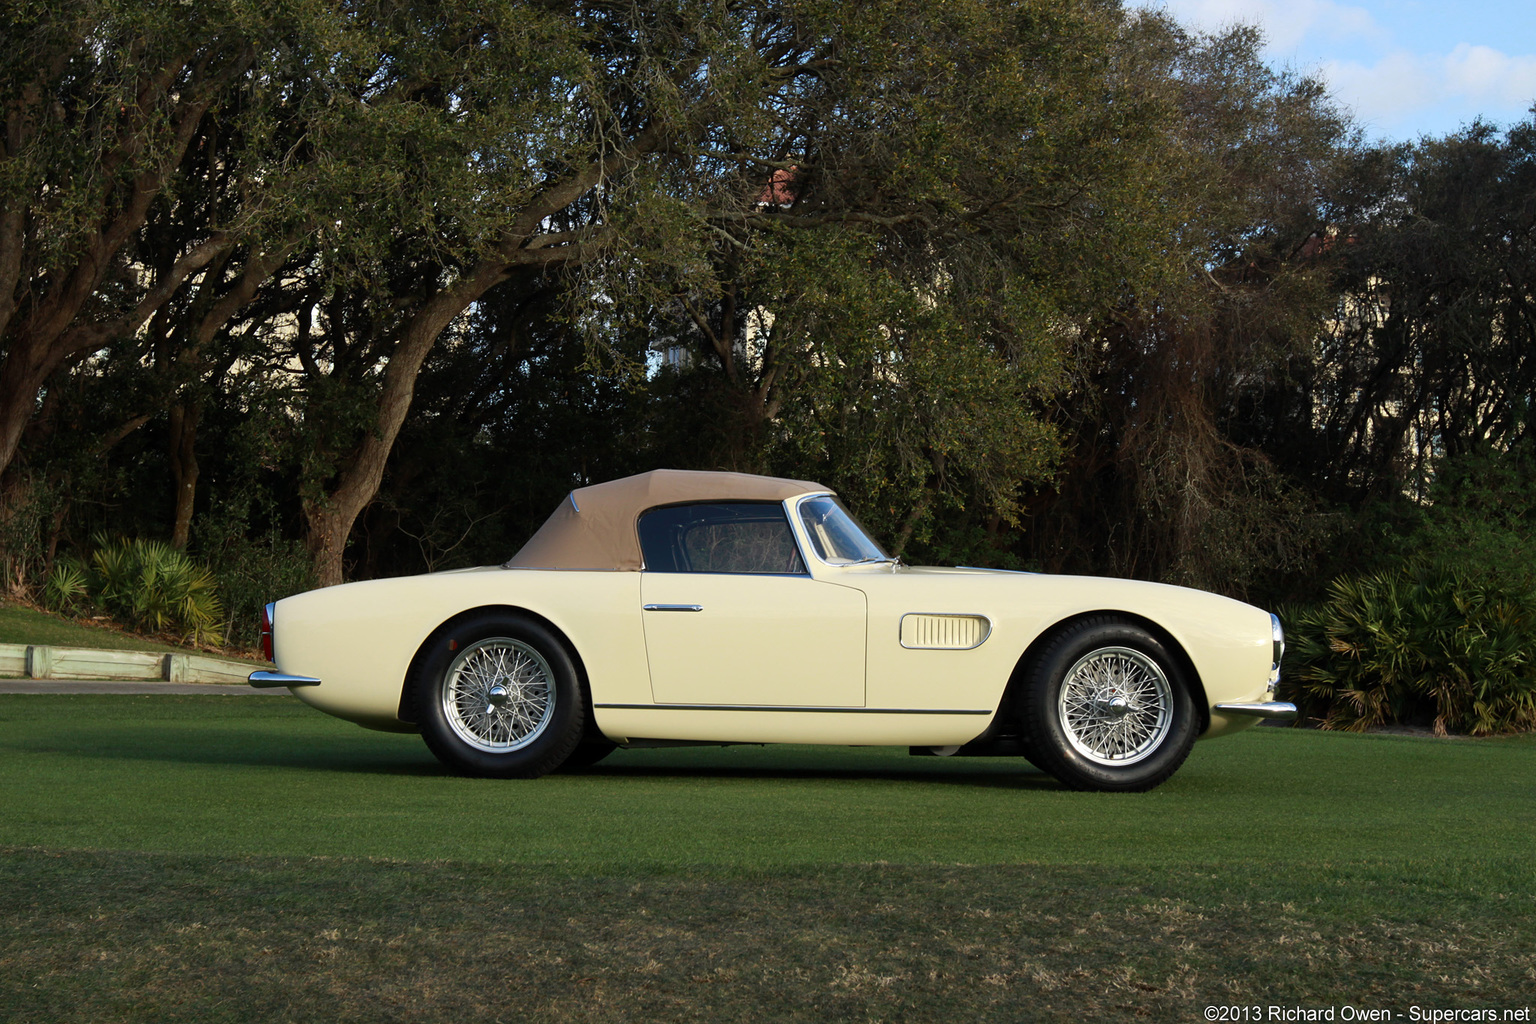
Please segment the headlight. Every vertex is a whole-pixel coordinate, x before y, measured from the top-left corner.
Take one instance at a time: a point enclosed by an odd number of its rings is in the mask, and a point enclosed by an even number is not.
[[[1273,694],[1276,690],[1280,677],[1281,665],[1285,648],[1284,633],[1281,622],[1277,615],[1271,613],[1272,631],[1272,666],[1268,686],[1269,693]]]

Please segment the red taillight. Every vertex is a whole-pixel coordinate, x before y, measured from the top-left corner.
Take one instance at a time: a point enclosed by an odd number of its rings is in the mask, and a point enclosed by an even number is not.
[[[268,603],[263,608],[261,624],[260,639],[263,657],[268,661],[274,661],[274,642],[273,635],[275,603]]]

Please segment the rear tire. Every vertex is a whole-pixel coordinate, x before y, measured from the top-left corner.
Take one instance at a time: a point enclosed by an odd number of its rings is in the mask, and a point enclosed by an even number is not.
[[[412,682],[416,719],[428,748],[450,769],[469,776],[536,779],[564,763],[582,738],[586,714],[574,663],[562,642],[547,628],[527,618],[505,613],[487,613],[461,622],[435,636]]]
[[[1180,662],[1161,641],[1139,626],[1107,616],[1077,622],[1050,641],[1028,670],[1022,704],[1022,727],[1030,761],[1073,789],[1107,791],[1149,791],[1170,777],[1185,760],[1195,739],[1198,725],[1190,681]]]

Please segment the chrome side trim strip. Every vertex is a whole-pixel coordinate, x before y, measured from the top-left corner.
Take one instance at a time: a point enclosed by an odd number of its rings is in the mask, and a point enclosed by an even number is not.
[[[647,604],[643,606],[643,610],[648,611],[671,612],[703,612],[703,605],[689,604]]]
[[[252,672],[248,678],[249,685],[256,688],[273,688],[307,686],[318,686],[322,682],[319,678],[268,671],[262,671]]]
[[[1022,570],[1011,570],[988,567],[965,565],[958,565],[954,568],[1000,573],[1028,575],[1041,575],[1040,573]]]
[[[597,709],[630,710],[708,711],[851,714],[932,715],[963,715],[972,716],[993,715],[992,709],[919,709],[801,706],[676,704],[605,704],[599,703],[592,706]]]
[[[1225,713],[1251,716],[1260,718],[1287,721],[1294,721],[1298,716],[1298,710],[1293,703],[1273,701],[1275,702],[1241,702],[1219,703],[1214,706],[1214,710]]]
[[[514,566],[504,562],[498,567],[505,570],[576,572],[606,572],[610,573],[634,571],[639,570],[623,570],[610,567],[574,567],[544,566]]]

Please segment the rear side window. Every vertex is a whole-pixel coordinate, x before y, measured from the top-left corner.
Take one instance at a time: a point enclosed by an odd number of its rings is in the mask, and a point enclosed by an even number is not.
[[[781,505],[774,503],[703,503],[655,508],[642,514],[637,525],[646,571],[673,572],[769,574],[803,574],[807,573]]]

